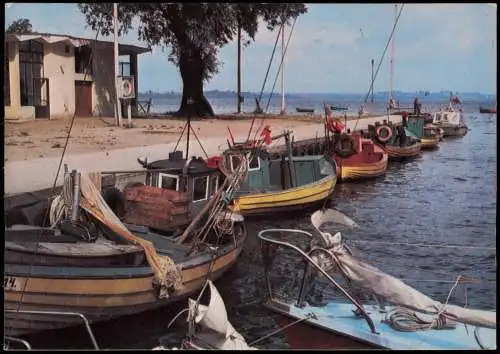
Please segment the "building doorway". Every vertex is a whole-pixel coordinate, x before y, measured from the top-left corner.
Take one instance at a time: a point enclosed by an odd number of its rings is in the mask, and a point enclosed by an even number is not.
[[[78,117],[92,117],[92,81],[75,81],[75,115]]]
[[[35,108],[35,118],[50,118],[50,109],[48,89],[49,82],[47,78],[44,78],[44,68],[43,61],[44,55],[43,44],[34,40],[20,42],[19,47],[20,85],[20,92],[21,106],[29,106]]]

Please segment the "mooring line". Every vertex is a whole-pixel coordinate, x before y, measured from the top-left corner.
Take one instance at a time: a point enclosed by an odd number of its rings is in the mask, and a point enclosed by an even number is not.
[[[450,248],[465,249],[492,250],[496,252],[496,248],[494,247],[471,246],[451,245],[430,244],[422,243],[417,243],[395,242],[374,241],[364,240],[347,240],[343,241],[348,244],[349,243],[356,243],[361,244],[365,243],[369,244],[392,245],[414,246],[440,248]]]

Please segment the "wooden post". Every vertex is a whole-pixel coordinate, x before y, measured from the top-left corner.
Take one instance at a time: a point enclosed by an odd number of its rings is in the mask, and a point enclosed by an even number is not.
[[[122,127],[122,116],[120,100],[120,93],[118,77],[120,76],[119,67],[119,56],[118,33],[118,4],[114,2],[113,7],[114,31],[114,53],[115,75],[115,87],[116,99],[115,106],[116,104],[115,112],[116,122],[118,126]]]
[[[237,52],[237,113],[240,114],[241,112],[241,25],[238,19],[238,25]]]

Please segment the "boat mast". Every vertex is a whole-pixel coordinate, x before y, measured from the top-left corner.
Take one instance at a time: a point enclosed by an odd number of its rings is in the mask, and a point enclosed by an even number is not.
[[[239,19],[238,18],[237,49],[237,113],[240,114],[241,112],[241,102],[242,104],[241,95],[241,24]]]
[[[373,105],[374,101],[374,59],[371,59],[371,102]]]
[[[120,76],[119,65],[119,56],[118,33],[118,4],[113,2],[114,36],[114,54],[115,76],[115,89],[116,99],[115,106],[116,104],[115,112],[115,116],[117,125],[121,127],[122,125],[122,115],[119,94],[119,84],[118,77]]]
[[[395,41],[395,33],[394,31],[391,40],[391,49],[390,70],[390,82],[389,87],[390,85],[389,92],[389,100],[393,100],[393,80],[394,70],[393,72],[394,65],[394,61]],[[398,7],[396,3],[395,6],[395,22],[396,24],[397,16],[397,9]]]
[[[285,26],[283,23],[283,26],[281,34],[281,50],[282,54],[281,69],[281,107],[280,114],[284,115],[285,111],[285,103],[284,82],[284,63],[285,47],[284,40]],[[283,16],[283,20],[284,22],[284,18]]]

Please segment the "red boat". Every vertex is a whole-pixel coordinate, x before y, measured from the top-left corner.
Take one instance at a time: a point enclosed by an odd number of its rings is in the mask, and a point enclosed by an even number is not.
[[[496,114],[496,107],[487,108],[485,107],[480,107],[479,110],[480,113],[485,114]]]

